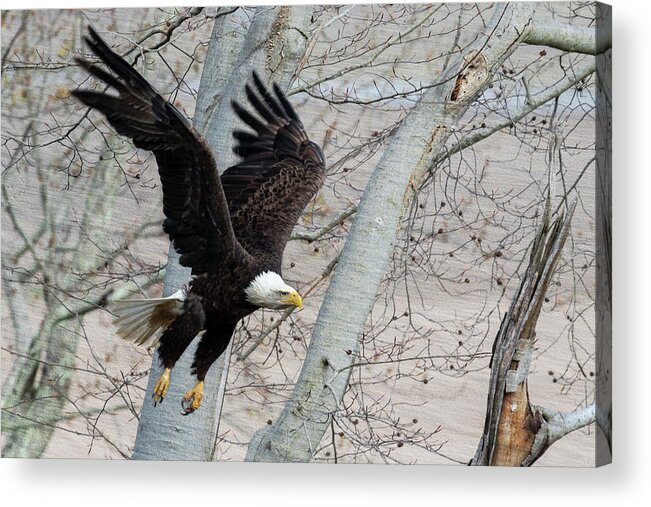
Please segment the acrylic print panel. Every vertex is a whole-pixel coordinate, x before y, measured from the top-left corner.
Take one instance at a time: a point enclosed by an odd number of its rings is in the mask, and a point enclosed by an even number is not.
[[[598,3],[548,3],[223,7],[3,12],[2,161],[2,456],[27,457],[532,466],[593,466],[610,462],[610,8]],[[152,338],[149,348],[122,340],[121,335],[136,341]],[[233,109],[233,99],[253,115]]]

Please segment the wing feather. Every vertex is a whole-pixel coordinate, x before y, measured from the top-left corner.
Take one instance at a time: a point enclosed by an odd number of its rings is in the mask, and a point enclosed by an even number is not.
[[[89,27],[90,36],[85,38],[89,47],[112,72],[107,72],[96,64],[82,59],[77,60],[88,72],[119,93],[117,96],[88,90],[73,90],[72,95],[85,104],[103,113],[118,133],[131,138],[136,147],[152,151],[156,158],[163,189],[163,209],[165,216],[163,227],[181,256],[180,263],[192,268],[193,274],[205,272],[227,255],[243,251],[234,233],[227,202],[212,154],[207,144],[173,105],[163,99],[141,75],[121,57],[112,51],[93,29]]]
[[[227,169],[221,176],[222,183],[228,203],[236,236],[244,248],[251,253],[271,255],[276,259],[280,259],[290,235],[305,207],[322,186],[325,178],[325,161],[320,147],[309,139],[297,114],[277,84],[273,85],[273,94],[267,89],[258,75],[253,72],[253,87],[246,85],[247,96],[251,109],[247,109],[234,101],[233,108],[242,121],[251,128],[253,132],[237,130],[233,133],[236,143],[234,152],[242,158],[241,162]]]

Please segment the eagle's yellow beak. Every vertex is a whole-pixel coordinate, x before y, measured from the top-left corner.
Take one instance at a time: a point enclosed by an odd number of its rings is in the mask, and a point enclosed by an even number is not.
[[[292,291],[290,294],[283,299],[283,303],[285,304],[294,306],[300,310],[302,307],[302,299],[300,295],[295,291]]]

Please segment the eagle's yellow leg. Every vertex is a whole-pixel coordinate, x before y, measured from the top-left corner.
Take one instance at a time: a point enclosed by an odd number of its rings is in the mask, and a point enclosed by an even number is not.
[[[155,407],[157,403],[162,402],[168,391],[170,384],[170,378],[171,368],[165,368],[156,385],[153,393],[154,403]]]
[[[194,388],[189,391],[184,395],[182,404],[184,411],[184,415],[190,414],[196,410],[201,406],[204,392],[204,381],[198,381]],[[190,401],[189,405],[186,404]]]

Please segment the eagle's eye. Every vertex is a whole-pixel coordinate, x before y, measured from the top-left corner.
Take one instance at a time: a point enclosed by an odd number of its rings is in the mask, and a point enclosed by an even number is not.
[[[288,291],[280,290],[278,292],[280,296],[284,297],[289,295],[290,293]]]

